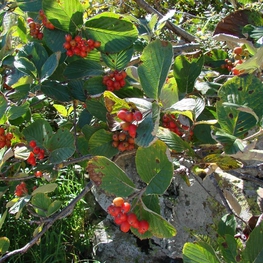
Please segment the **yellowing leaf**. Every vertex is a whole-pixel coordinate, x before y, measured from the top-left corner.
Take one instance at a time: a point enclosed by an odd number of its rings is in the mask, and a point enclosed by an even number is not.
[[[58,112],[62,117],[68,117],[69,114],[73,111],[73,107],[72,106],[67,110],[65,106],[58,104],[53,104],[53,106]]]

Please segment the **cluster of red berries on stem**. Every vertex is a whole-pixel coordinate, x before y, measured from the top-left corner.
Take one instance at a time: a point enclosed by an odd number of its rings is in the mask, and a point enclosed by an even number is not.
[[[162,117],[162,126],[169,129],[171,131],[175,133],[179,136],[181,137],[185,135],[187,133],[188,136],[193,136],[193,132],[190,128],[189,126],[183,125],[180,122],[177,117],[173,114],[164,114]]]
[[[138,122],[142,120],[142,113],[138,110],[133,110],[121,109],[117,114],[117,116],[119,119],[123,121],[124,122],[121,122],[120,126],[123,131],[127,131],[129,135],[131,138],[135,138],[136,136],[136,134]],[[136,124],[134,123],[135,121],[136,123]]]
[[[8,149],[11,145],[11,139],[13,138],[13,134],[9,132],[6,133],[5,129],[2,127],[0,127],[0,149],[4,148],[6,146]]]
[[[27,195],[28,191],[27,186],[26,188],[26,183],[24,182],[22,182],[16,186],[15,193],[16,196],[19,197],[26,195]]]
[[[35,177],[39,178],[43,176],[43,175],[42,171],[37,170],[37,172],[36,170],[34,174],[35,176]]]
[[[42,33],[43,26],[51,30],[54,30],[55,27],[54,26],[46,17],[43,10],[40,10],[39,13],[39,19],[43,22],[41,23],[35,22],[33,18],[29,17],[27,18],[27,22],[29,26],[30,30],[30,34],[31,36],[40,40],[44,37],[43,32]]]
[[[44,27],[49,28],[47,29],[54,30],[55,28],[55,27],[47,18],[43,10],[40,10],[39,13],[39,18],[42,22]]]
[[[44,160],[45,154],[45,150],[40,148],[40,146],[39,148],[34,140],[33,140],[29,142],[29,145],[32,149],[32,151],[31,151],[27,160],[27,163],[33,165],[31,166],[35,166],[36,164],[36,159],[42,160],[43,158]]]
[[[115,70],[114,72],[111,72],[103,77],[103,84],[107,86],[107,90],[112,91],[119,90],[126,85],[126,83],[125,78],[127,77],[127,73],[124,71],[119,71]]]
[[[114,218],[114,222],[118,225],[120,225],[120,230],[124,232],[128,232],[129,231],[131,227],[137,229],[140,234],[144,234],[149,228],[149,223],[145,220],[138,220],[138,219],[135,213],[128,213],[130,212],[131,206],[129,202],[125,202],[123,198],[121,197],[116,197],[113,201],[113,202],[107,209],[108,213]]]
[[[89,40],[84,39],[79,35],[78,35],[73,38],[72,35],[68,34],[64,36],[66,41],[63,45],[63,47],[67,50],[66,55],[67,53],[67,56],[71,57],[74,55],[78,56],[83,57],[83,58],[87,56],[89,52],[91,52],[94,48],[98,48],[101,46],[101,42],[100,41],[96,41],[92,39],[87,39]]]
[[[113,133],[112,138],[112,145],[114,148],[118,148],[118,150],[122,152],[125,151],[130,151],[134,149],[135,147],[135,139],[131,137],[130,136],[127,132],[123,131],[117,131]]]

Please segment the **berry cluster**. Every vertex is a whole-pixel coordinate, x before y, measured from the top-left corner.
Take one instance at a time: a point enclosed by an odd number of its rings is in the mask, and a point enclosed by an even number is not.
[[[28,191],[26,185],[26,183],[24,182],[22,182],[16,186],[15,193],[16,196],[19,197],[26,195],[27,195]]]
[[[190,128],[189,126],[183,125],[180,122],[177,117],[173,114],[164,114],[162,117],[162,126],[169,129],[171,131],[175,133],[179,136],[182,137],[186,135],[186,134],[191,137],[192,135],[193,137],[193,132]]]
[[[116,197],[113,201],[113,202],[107,209],[108,213],[114,218],[114,222],[118,225],[120,225],[120,229],[124,232],[128,232],[129,231],[131,227],[137,229],[140,234],[144,234],[149,228],[149,223],[145,220],[143,220],[139,221],[135,213],[129,213],[131,206],[129,202],[125,202],[123,198],[121,197]]]
[[[118,148],[118,150],[122,152],[125,151],[130,151],[134,149],[135,145],[135,139],[131,137],[130,136],[130,135],[123,131],[119,132],[120,131],[117,131],[113,133],[112,138],[113,141],[112,144],[113,147]]]
[[[127,131],[129,135],[131,138],[135,138],[136,137],[136,133],[137,127],[138,122],[142,120],[142,113],[138,110],[132,110],[130,111],[126,109],[122,109],[117,113],[117,117],[121,120],[123,121],[120,125],[122,130],[125,131]],[[136,124],[133,123],[135,120]]]
[[[44,27],[49,28],[47,29],[53,30],[55,29],[54,25],[48,20],[43,10],[40,10],[39,13],[39,18],[42,22]]]
[[[118,90],[119,90],[126,85],[126,83],[125,78],[127,77],[127,73],[124,71],[119,71],[115,70],[114,72],[110,72],[109,74],[104,76],[103,79],[103,84],[107,86],[107,90],[111,91]]]
[[[55,27],[54,26],[46,17],[43,10],[40,10],[39,13],[39,19],[43,22],[41,23],[36,22],[32,19],[34,18],[29,17],[27,18],[27,22],[29,26],[30,30],[30,34],[31,36],[40,40],[44,37],[43,32],[42,33],[43,26],[51,30],[54,30]]]
[[[31,141],[30,141],[29,145],[32,149],[32,151],[31,151],[27,160],[27,163],[33,165],[31,166],[35,166],[36,164],[36,159],[42,160],[43,159],[44,159],[45,154],[45,150],[40,148],[40,147],[37,146],[35,141],[33,140]]]
[[[87,39],[89,40],[84,39],[79,35],[75,36],[75,38],[72,37],[72,35],[68,34],[64,36],[66,41],[63,45],[63,47],[67,50],[66,55],[67,53],[67,56],[71,57],[74,55],[76,55],[84,58],[85,57],[87,56],[89,52],[90,52],[95,48],[99,48],[101,44],[101,42],[99,41],[95,41],[92,39]]]
[[[1,127],[0,128],[0,149],[1,149],[6,146],[8,149],[11,145],[11,139],[13,138],[13,134],[9,132],[6,133],[5,129]]]

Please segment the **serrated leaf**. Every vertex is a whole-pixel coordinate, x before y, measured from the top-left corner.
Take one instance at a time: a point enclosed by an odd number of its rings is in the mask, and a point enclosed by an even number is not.
[[[7,114],[8,115],[8,119],[10,120],[14,120],[22,116],[28,112],[29,110],[30,103],[28,102],[26,102],[20,106],[12,106],[9,110]]]
[[[260,98],[263,96],[263,85],[258,78],[251,74],[243,76],[235,77],[225,82],[219,90],[218,93],[220,100],[216,104],[218,119],[218,121],[222,129],[223,129],[228,133],[237,137],[244,135],[248,131],[255,126],[257,122],[257,117],[260,121],[263,115],[263,105]],[[248,109],[252,109],[249,112]],[[240,107],[240,110],[237,108]]]
[[[262,222],[258,225],[260,226],[255,227],[252,232],[251,232],[248,240],[247,240],[245,249],[244,249],[242,254],[243,256],[243,261],[246,262],[261,263],[263,260],[263,246],[262,248],[263,240],[263,222]]]
[[[6,237],[0,237],[0,254],[2,254],[2,255],[6,253],[8,251],[10,244],[10,240]]]
[[[52,192],[56,189],[58,185],[55,183],[52,183],[48,184],[40,186],[33,191],[31,195],[33,196],[39,193],[48,193]]]
[[[53,135],[47,142],[46,146],[50,152],[49,157],[49,161],[54,164],[60,163],[72,156],[75,151],[74,138],[74,137],[70,132],[69,130],[65,129],[59,129],[56,134]]]
[[[228,262],[236,262],[237,252],[237,242],[236,238],[232,235],[227,234],[223,237],[225,238],[218,238],[219,244],[220,249],[225,261]]]
[[[179,100],[178,93],[178,89],[177,84],[174,78],[168,78],[165,83],[161,91],[160,98],[160,100],[163,106],[163,108],[168,108],[174,104]]]
[[[99,129],[99,130],[94,132],[91,136],[89,140],[89,144],[88,148],[89,152],[93,155],[98,155],[105,156],[109,158],[114,156],[115,155],[119,152],[118,149],[113,147],[112,144],[112,132],[109,132],[103,129]]]
[[[199,75],[201,72],[204,62],[204,56],[199,52],[198,52],[194,54],[193,53],[184,55],[180,55],[175,58],[173,71],[174,77],[177,83],[180,93],[185,94],[191,93],[193,90],[196,79]]]
[[[218,231],[217,229],[218,234],[222,236],[223,237],[227,234],[233,236],[236,234],[236,227],[237,225],[235,217],[233,214],[225,214],[221,219],[218,224]]]
[[[184,244],[183,251],[183,262],[186,263],[201,263],[199,262],[206,263],[220,263],[220,262],[215,253],[213,249],[209,244],[202,242],[194,243],[190,243],[188,242]]]
[[[34,208],[37,214],[41,216],[42,217],[46,217],[48,208],[52,202],[51,200],[46,194],[42,193],[38,193],[33,196],[31,201],[32,205]]]
[[[49,78],[54,72],[56,69],[59,63],[60,58],[61,56],[61,52],[59,51],[54,53],[46,60],[41,69],[40,77],[41,79],[40,81],[42,82]]]
[[[210,154],[206,156],[205,156],[203,160],[206,163],[216,163],[221,169],[225,171],[235,169],[240,168],[244,165],[242,163],[230,156],[218,154]]]
[[[40,0],[29,0],[31,1],[25,0],[17,0],[16,2],[20,9],[24,11],[31,12],[38,12],[42,7],[42,1]]]
[[[7,108],[7,101],[3,94],[0,94],[0,119],[3,117]]]
[[[56,52],[60,51],[61,53],[66,52],[65,47],[64,49],[63,45],[65,41],[65,31],[57,30],[58,29],[50,30],[44,27],[43,33],[44,35],[43,39],[45,42],[45,43],[51,51]]]
[[[130,195],[136,191],[135,185],[122,169],[117,166],[116,164],[107,158],[102,156],[96,156],[91,159],[88,163],[87,170],[89,174],[90,178],[96,185],[100,187],[107,192],[113,195],[126,197]]]
[[[88,94],[89,95],[94,95],[103,93],[106,89],[106,86],[102,83],[103,81],[103,77],[101,76],[96,76],[98,77],[93,77],[88,79],[88,80],[84,82],[83,87],[83,88]]]
[[[175,133],[170,131],[171,130],[161,127],[159,127],[158,131],[157,136],[159,139],[167,144],[169,148],[177,152],[187,152],[190,156],[194,156],[195,154],[188,142],[185,141],[179,136]]]
[[[99,76],[103,74],[104,72],[101,65],[98,63],[94,61],[85,59],[78,59],[80,60],[76,60],[68,64],[64,72],[64,76],[69,79],[75,79],[88,77],[95,76]]]
[[[57,28],[67,32],[70,32],[75,33],[76,29],[78,26],[83,24],[83,10],[82,6],[78,0],[64,1],[59,1],[59,2],[51,0],[43,0],[42,6],[45,13],[50,22]]]
[[[62,202],[58,200],[56,200],[52,202],[49,206],[47,212],[47,216],[50,216],[59,210],[62,204]]]
[[[47,96],[55,100],[63,102],[68,102],[74,99],[73,98],[69,85],[63,85],[55,81],[45,80],[41,85],[41,91]]]
[[[166,145],[161,141],[157,141],[147,148],[139,147],[136,153],[136,165],[137,171],[140,177],[147,185],[146,189],[145,194],[163,194],[166,190],[170,184],[173,176],[173,166],[168,157],[168,149]]]
[[[96,15],[90,19],[85,23],[86,29],[86,34],[92,38],[101,42],[100,50],[104,52],[112,53],[116,53],[126,49],[130,48],[138,36],[138,32],[136,26],[127,19],[120,15],[109,12],[104,12],[104,13]]]
[[[141,239],[150,238],[154,236],[158,238],[170,238],[176,235],[177,232],[173,225],[172,225],[167,221],[159,214],[148,208],[143,202],[139,202],[135,207],[133,211],[137,216],[140,220],[145,220],[150,223],[149,224],[149,229],[144,234],[140,234],[137,229],[131,228],[132,233],[139,237]],[[155,201],[159,203],[157,198]],[[152,205],[155,206],[159,204],[157,204]]]
[[[159,41],[161,40],[155,40],[146,47],[143,52],[141,58],[142,64],[138,68],[138,73],[142,87],[144,91],[147,96],[154,99],[158,101],[161,93],[161,90],[165,82],[170,69],[173,57],[173,53],[172,46],[169,42]]]
[[[19,57],[21,58],[17,58],[14,62],[14,65],[17,69],[25,74],[26,74],[34,78],[34,80],[37,76],[37,70],[33,62],[32,62],[28,59],[24,57]]]
[[[86,107],[89,112],[94,116],[100,120],[106,122],[106,115],[107,111],[105,106],[104,103],[104,99],[101,95],[100,97],[94,98],[89,98],[86,102]]]
[[[47,121],[40,119],[39,119],[35,121],[23,130],[23,134],[28,142],[29,142],[32,140],[36,141],[36,142],[38,146],[43,148],[46,143],[52,135],[53,133],[52,129],[50,125]]]

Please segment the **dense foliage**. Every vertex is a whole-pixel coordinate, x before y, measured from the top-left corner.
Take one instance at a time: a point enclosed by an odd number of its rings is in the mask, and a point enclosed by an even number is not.
[[[124,233],[130,231],[139,238],[170,238],[176,235],[176,229],[161,213],[160,198],[167,190],[174,176],[181,176],[190,187],[189,174],[203,178],[242,167],[247,160],[262,160],[263,151],[255,149],[257,139],[262,133],[263,105],[261,101],[263,90],[261,72],[263,48],[261,44],[263,20],[259,4],[235,11],[232,6],[220,1],[189,2],[180,1],[174,6],[173,0],[160,3],[155,1],[123,1],[35,0],[29,1],[4,2],[0,13],[1,33],[0,154],[1,158],[0,169],[1,218],[0,223],[0,261],[26,251],[36,243],[43,247],[42,254],[32,249],[26,260],[58,262],[88,258],[85,248],[90,245],[90,236],[100,217],[99,213],[94,219],[86,211],[88,207],[95,207],[90,189],[93,185],[109,194],[109,204],[113,196],[123,200],[121,204],[110,205],[108,211]],[[241,246],[235,239],[235,220],[232,215],[222,218],[220,238],[230,246],[231,256],[221,256],[228,262],[246,260],[251,263],[262,249],[258,246],[254,247],[257,251],[252,253],[249,247],[259,235],[257,228],[243,253]],[[198,262],[189,256],[193,252],[202,257],[214,258],[214,262],[221,262],[210,246],[201,242],[196,245],[187,243],[183,250],[185,262]],[[116,157],[127,154],[135,155],[135,163],[140,184],[136,184],[114,161]],[[59,235],[60,241],[55,250],[47,250],[44,244],[55,244],[52,235]],[[232,214],[238,215],[238,203],[232,204]],[[67,239],[75,241],[65,249],[63,245]],[[125,201],[130,205],[129,209],[122,206]],[[48,232],[52,225],[56,225],[56,230]],[[30,234],[33,241],[26,247]],[[177,169],[183,167],[185,172],[177,173]]]

